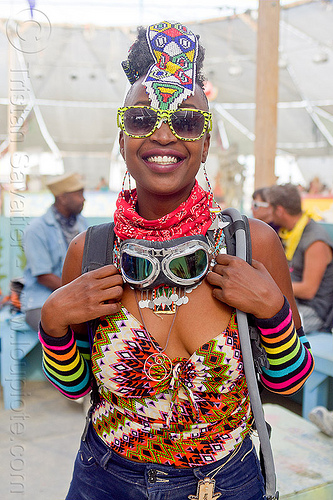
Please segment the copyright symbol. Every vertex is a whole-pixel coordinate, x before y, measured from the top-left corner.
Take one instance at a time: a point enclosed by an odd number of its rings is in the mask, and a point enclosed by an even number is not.
[[[24,9],[15,15],[9,18],[6,25],[6,33],[9,43],[17,50],[24,53],[31,54],[37,53],[43,51],[46,47],[51,34],[51,24],[49,18],[42,12],[35,9],[33,10],[34,18],[31,18],[30,9]]]

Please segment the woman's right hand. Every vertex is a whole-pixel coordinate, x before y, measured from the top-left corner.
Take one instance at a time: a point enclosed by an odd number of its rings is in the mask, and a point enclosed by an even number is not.
[[[123,279],[114,265],[107,265],[103,267],[86,273],[54,291],[45,302],[41,314],[41,323],[44,331],[48,334],[55,337],[60,337],[66,334],[69,325],[80,324],[104,315],[112,315],[120,311],[120,302],[123,291]]]
[[[63,286],[52,293],[44,304],[41,314],[41,323],[44,331],[51,336],[58,337],[64,336],[67,332],[68,326],[72,326],[76,331],[86,331],[85,322],[106,315],[112,315],[120,311],[120,302],[123,291],[123,279],[115,266],[111,264],[89,272],[82,274],[82,263],[86,234],[84,231],[74,238],[69,246],[64,263],[62,275],[62,282]]]

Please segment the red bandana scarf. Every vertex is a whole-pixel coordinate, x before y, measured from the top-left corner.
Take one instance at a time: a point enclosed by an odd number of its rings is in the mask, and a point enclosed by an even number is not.
[[[159,241],[168,240],[179,237],[200,234],[206,234],[207,229],[211,226],[213,216],[211,214],[209,209],[210,201],[209,193],[204,190],[196,181],[194,186],[188,199],[172,212],[156,220],[147,220],[141,217],[135,210],[135,205],[137,197],[135,189],[133,193],[134,204],[130,199],[128,191],[119,194],[114,215],[115,229],[115,234],[122,239],[144,239],[154,241]]]

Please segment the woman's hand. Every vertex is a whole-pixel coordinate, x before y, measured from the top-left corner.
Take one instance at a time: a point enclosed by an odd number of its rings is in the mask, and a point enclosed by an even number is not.
[[[255,260],[252,261],[252,266],[243,260],[237,257],[225,254],[221,254],[216,257],[216,264],[207,276],[207,280],[213,287],[213,296],[217,299],[229,305],[230,306],[251,314],[258,318],[269,318],[275,315],[282,307],[284,302],[284,298],[282,293],[272,277],[263,264]]]
[[[69,325],[73,325],[80,324],[104,315],[112,315],[120,311],[121,306],[120,302],[123,292],[123,279],[114,265],[107,265],[79,276],[72,281],[53,292],[45,302],[41,314],[41,323],[45,332],[51,336],[58,337],[65,335]]]
[[[207,276],[207,281],[214,287],[213,296],[231,306],[252,314],[258,318],[271,318],[282,308],[284,301],[283,296],[286,297],[291,307],[296,328],[300,327],[301,323],[294,296],[287,262],[281,242],[276,233],[271,227],[261,221],[254,219],[249,219],[253,254],[252,266],[238,258],[224,254],[217,257],[217,264]]]

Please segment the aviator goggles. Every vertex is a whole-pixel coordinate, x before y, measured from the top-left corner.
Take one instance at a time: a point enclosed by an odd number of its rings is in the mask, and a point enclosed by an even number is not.
[[[118,109],[117,116],[117,124],[124,132],[128,136],[134,138],[144,138],[148,137],[154,133],[156,129],[160,127],[162,123],[167,123],[175,137],[181,140],[188,141],[194,141],[200,139],[206,132],[210,132],[212,128],[212,117],[211,113],[205,111],[194,109],[183,108],[175,110],[162,110],[153,108],[149,106],[126,106]]]
[[[211,246],[205,236],[201,235],[177,238],[176,240],[162,241],[152,241],[132,239],[128,239],[121,243],[119,251],[120,257],[120,266],[122,275],[125,281],[129,283],[133,288],[144,289],[152,289],[162,284],[177,287],[190,287],[199,283],[205,276],[209,267],[211,251]]]

